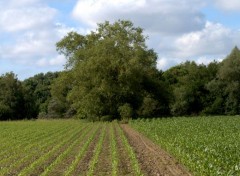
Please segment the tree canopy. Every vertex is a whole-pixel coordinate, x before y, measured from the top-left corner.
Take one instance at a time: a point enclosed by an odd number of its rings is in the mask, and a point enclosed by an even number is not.
[[[59,42],[57,44],[58,51],[66,56],[68,60],[66,66],[71,69],[70,74],[72,79],[75,80],[72,84],[72,89],[67,93],[68,101],[72,103],[72,107],[76,110],[78,118],[85,118],[98,119],[105,116],[109,116],[112,118],[116,118],[120,117],[119,109],[127,107],[133,112],[133,116],[142,114],[146,100],[154,102],[150,115],[157,115],[164,112],[160,112],[161,107],[167,106],[166,89],[161,80],[161,75],[156,67],[157,54],[151,49],[147,49],[145,42],[146,38],[143,34],[143,29],[134,27],[130,21],[118,21],[112,24],[108,22],[99,25],[97,30],[85,36],[72,32],[70,33]]]
[[[12,120],[24,118],[24,104],[23,89],[20,82],[14,73],[10,72],[0,76],[0,89],[1,87],[0,96],[0,120],[5,120],[12,119]]]

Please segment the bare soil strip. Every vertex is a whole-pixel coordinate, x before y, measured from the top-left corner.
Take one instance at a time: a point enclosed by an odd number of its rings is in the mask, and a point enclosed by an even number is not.
[[[147,138],[137,132],[127,125],[122,123],[121,127],[124,131],[124,132],[127,137],[129,142],[133,148],[136,154],[140,164],[142,172],[146,175],[149,176],[191,176],[191,174],[171,156]]]

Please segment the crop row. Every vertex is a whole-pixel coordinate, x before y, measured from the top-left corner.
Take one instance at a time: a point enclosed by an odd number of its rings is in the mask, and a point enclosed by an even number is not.
[[[75,120],[64,121],[58,120],[53,121],[37,121],[15,122],[4,122],[0,123],[0,126],[5,128],[0,128],[0,154],[1,158],[0,163],[0,175],[38,175],[42,176],[53,175],[63,175],[67,176],[74,175],[97,175],[100,173],[106,175],[121,175],[120,169],[121,171],[120,158],[122,153],[126,153],[129,158],[125,164],[131,167],[132,175],[142,175],[135,153],[117,122],[109,123],[88,123]],[[116,139],[120,139],[121,145],[124,146],[124,151],[120,150]],[[109,166],[107,172],[102,165],[103,159],[105,161],[106,167]],[[109,155],[105,156],[104,157],[105,153]],[[83,169],[85,166],[86,170]]]
[[[32,144],[22,148],[22,149],[18,147],[13,151],[15,152],[8,151],[6,152],[10,154],[11,155],[7,157],[3,159],[2,159],[0,163],[4,163],[6,167],[2,167],[1,171],[0,172],[3,176],[6,173],[10,172],[13,167],[16,171],[16,169],[22,166],[23,163],[30,163],[30,162],[33,158],[34,160],[41,156],[42,153],[46,152],[57,142],[61,140],[65,137],[66,139],[67,134],[65,130],[63,131],[57,135],[55,134],[45,139],[42,139],[40,142],[36,143],[32,143]],[[26,154],[27,152],[27,156]]]
[[[131,126],[152,140],[177,158],[181,162],[185,165],[196,175],[240,175],[240,117],[199,117],[197,118],[179,118],[157,119],[147,120],[143,119],[139,120],[134,120],[130,122]]]
[[[42,139],[46,139],[46,138],[64,130],[67,130],[65,126],[65,128],[57,128],[57,129],[53,127],[49,128],[46,131],[38,127],[38,129],[33,129],[30,127],[29,129],[29,126],[26,126],[25,129],[20,128],[20,131],[18,128],[17,124],[12,128],[8,128],[12,130],[11,131],[8,136],[6,135],[0,134],[1,138],[0,139],[1,144],[2,144],[0,148],[0,156],[1,158],[6,157],[8,158],[9,157],[6,153],[7,150],[9,154],[11,154],[17,149],[21,149],[24,147],[28,146],[29,144],[36,143],[39,141],[42,141]],[[20,126],[23,124],[25,126],[24,122],[19,124]],[[4,132],[6,131],[2,129],[3,133]],[[31,135],[28,134],[32,133],[31,134]]]

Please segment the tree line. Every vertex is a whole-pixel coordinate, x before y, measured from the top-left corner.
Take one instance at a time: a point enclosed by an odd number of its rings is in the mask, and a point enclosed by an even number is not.
[[[19,81],[16,75],[12,72],[4,74],[0,77],[0,120],[10,120],[40,118],[76,118],[94,120],[101,120],[124,119],[141,117],[146,118],[174,116],[217,115],[235,115],[240,113],[240,51],[236,46],[231,52],[222,62],[213,62],[207,65],[201,64],[197,64],[193,61],[188,61],[173,67],[165,71],[158,70],[156,66],[157,62],[157,55],[154,50],[150,49],[146,46],[146,41],[147,37],[143,35],[143,29],[138,27],[134,27],[133,22],[120,20],[114,23],[106,22],[98,25],[98,29],[86,35],[82,35],[75,32],[71,32],[56,44],[57,50],[67,58],[66,69],[61,72],[38,74],[23,81]]]

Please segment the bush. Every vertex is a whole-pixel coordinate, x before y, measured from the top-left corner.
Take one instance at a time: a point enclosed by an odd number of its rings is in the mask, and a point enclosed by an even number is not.
[[[127,121],[131,118],[133,114],[133,110],[130,104],[126,103],[125,104],[119,107],[118,110],[119,114],[121,118],[121,120],[126,121]]]
[[[106,122],[107,120],[109,122],[113,120],[113,117],[110,115],[104,115],[106,116],[102,116],[100,119],[100,121]]]

